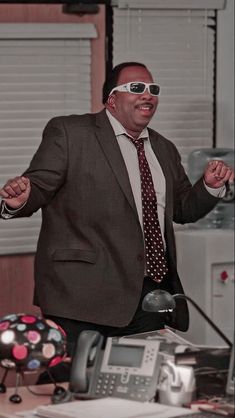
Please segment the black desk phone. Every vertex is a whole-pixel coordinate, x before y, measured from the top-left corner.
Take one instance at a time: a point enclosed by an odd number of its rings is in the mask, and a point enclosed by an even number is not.
[[[116,397],[142,401],[149,401],[154,400],[157,388],[161,362],[161,357],[159,354],[160,341],[134,338],[130,339],[123,337],[122,338],[116,337],[108,338],[104,349],[103,346],[103,338],[98,332],[88,330],[82,332],[78,338],[77,346],[75,354],[73,358],[69,389],[73,393],[74,397],[82,399],[91,399],[105,397]]]

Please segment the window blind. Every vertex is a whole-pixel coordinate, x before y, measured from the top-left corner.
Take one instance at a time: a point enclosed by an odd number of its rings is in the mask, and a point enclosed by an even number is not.
[[[192,8],[186,9],[182,6],[193,2],[187,1],[174,1],[174,9],[172,1],[155,1],[149,0],[145,3],[135,0],[118,0],[114,2],[113,31],[113,57],[114,65],[124,61],[137,61],[145,63],[152,73],[155,79],[161,85],[161,92],[158,109],[150,125],[154,129],[175,143],[182,157],[182,161],[187,171],[187,161],[189,153],[195,149],[213,146],[214,103],[215,65],[214,67],[215,54],[216,13],[214,9],[205,9],[207,1],[203,8],[199,9]],[[223,6],[221,2],[214,2],[216,7]],[[213,0],[208,2],[213,8]]]
[[[43,129],[50,117],[75,113],[85,113],[91,111],[91,82],[90,78],[91,58],[90,40],[96,37],[96,32],[94,24],[0,24],[0,187],[4,184],[7,180],[21,174],[28,166],[30,161],[40,142]],[[0,254],[29,253],[35,251],[42,215],[38,212],[28,219],[16,219],[8,221],[0,220]]]

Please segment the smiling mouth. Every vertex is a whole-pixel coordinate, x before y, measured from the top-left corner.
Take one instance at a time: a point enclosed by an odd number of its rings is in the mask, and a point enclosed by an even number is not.
[[[137,110],[148,113],[152,112],[154,110],[154,106],[151,104],[140,104],[142,105],[137,105],[136,108]]]
[[[135,106],[138,108],[141,109],[152,109],[154,107],[152,103],[151,103],[145,102],[147,103],[143,103]]]

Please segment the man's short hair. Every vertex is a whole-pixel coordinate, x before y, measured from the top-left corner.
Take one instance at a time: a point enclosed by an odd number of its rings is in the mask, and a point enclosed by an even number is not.
[[[103,104],[105,104],[106,103],[110,93],[113,88],[117,86],[117,84],[120,73],[124,68],[134,66],[139,66],[144,68],[147,69],[147,68],[144,64],[137,62],[125,62],[119,64],[112,69],[107,75],[106,79],[103,86]]]

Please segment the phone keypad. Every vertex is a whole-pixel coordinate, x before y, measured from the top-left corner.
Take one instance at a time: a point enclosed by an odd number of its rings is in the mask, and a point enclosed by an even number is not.
[[[96,389],[95,391],[96,395],[100,395],[107,396],[107,395],[111,396],[115,387],[116,380],[117,376],[115,375],[108,374],[104,374],[100,373],[97,380]]]
[[[134,379],[134,384],[137,385],[149,386],[151,383],[152,379],[149,377],[135,376]]]
[[[131,382],[125,383],[123,382],[122,375],[108,374],[100,373],[96,381],[95,392],[96,397],[114,396],[118,396],[131,398],[133,399],[146,400],[150,387],[152,383],[152,379],[150,377],[138,376],[128,376],[131,380]],[[124,378],[126,377],[124,374]]]

